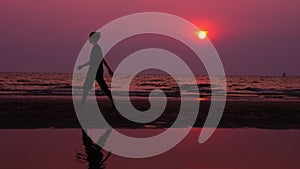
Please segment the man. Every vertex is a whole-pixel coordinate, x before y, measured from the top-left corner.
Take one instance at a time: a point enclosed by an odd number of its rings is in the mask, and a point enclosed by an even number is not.
[[[87,62],[83,64],[78,66],[78,69],[81,70],[84,66],[89,66],[89,68],[86,79],[84,83],[83,90],[83,94],[81,102],[82,107],[84,105],[87,98],[88,92],[88,91],[92,89],[94,82],[95,79],[99,85],[103,91],[104,91],[111,101],[112,102],[112,106],[114,109],[114,103],[112,98],[111,91],[109,90],[104,78],[103,63],[107,68],[108,70],[110,75],[113,75],[113,72],[108,65],[106,61],[103,57],[102,51],[100,47],[97,43],[101,36],[100,32],[91,32],[89,35],[89,41],[93,46],[90,56],[90,60]]]

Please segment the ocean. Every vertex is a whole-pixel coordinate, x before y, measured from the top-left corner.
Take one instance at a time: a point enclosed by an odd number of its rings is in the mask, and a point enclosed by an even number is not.
[[[218,127],[213,135],[203,144],[199,144],[199,135],[205,122],[207,113],[210,107],[208,102],[202,103],[194,126],[181,126],[174,128],[175,135],[180,135],[185,127],[193,127],[187,136],[172,149],[160,155],[143,159],[125,158],[117,155],[110,149],[103,149],[90,140],[91,132],[87,131],[87,135],[83,133],[74,110],[72,96],[72,87],[75,91],[75,95],[81,96],[82,85],[72,86],[72,74],[50,73],[0,73],[0,120],[1,168],[21,168],[25,166],[29,168],[72,168],[76,169],[95,168],[106,168],[110,169],[127,168],[135,169],[142,168],[239,168],[247,169],[262,168],[282,169],[280,168],[299,169],[298,155],[300,150],[299,142],[300,134],[300,118],[299,114],[300,88],[300,77],[227,76],[227,100],[223,115]],[[178,108],[181,104],[178,98],[183,95],[193,99],[199,99],[196,94],[200,93],[201,98],[209,100],[211,88],[218,89],[220,84],[210,84],[208,76],[196,76],[199,90],[195,91],[190,89],[191,81],[189,77],[181,76],[177,77],[184,87],[184,91],[179,91],[179,86],[172,77],[165,75],[138,75],[132,81],[130,87],[130,95],[137,98],[133,103],[137,108],[145,108],[148,104],[146,100],[151,90],[160,89],[164,91],[167,97],[171,99],[160,117],[149,123],[135,123],[125,118],[116,110],[112,110],[108,99],[102,99],[104,93],[96,86],[99,107],[103,115],[112,127],[119,132],[130,137],[141,138],[146,138],[160,134],[167,130],[177,118]],[[115,89],[118,97],[122,98],[126,92],[121,80]],[[107,135],[105,144],[108,148],[113,142],[113,135]],[[189,112],[184,112],[186,116],[180,120],[189,119]],[[110,85],[111,78],[107,75],[106,79]],[[106,128],[100,128],[101,132],[105,132]],[[132,147],[132,151],[137,151],[136,147]],[[125,144],[119,144],[121,148]]]
[[[251,76],[226,76],[227,86],[227,100],[240,100],[255,101],[259,100],[264,101],[300,101],[300,77]],[[0,73],[0,95],[4,96],[55,96],[59,97],[66,96],[72,96],[72,74],[56,73]],[[130,87],[130,96],[139,97],[148,97],[151,90],[160,89],[164,91],[167,97],[177,98],[184,95],[186,97],[192,98],[196,97],[197,93],[200,93],[201,98],[208,99],[210,98],[211,88],[218,89],[218,84],[210,84],[208,76],[195,76],[199,90],[195,91],[188,88],[191,83],[191,79],[189,77],[181,76],[176,77],[183,83],[180,85],[184,85],[184,91],[180,91],[177,83],[171,76],[165,75],[137,75],[132,81]],[[122,97],[127,92],[120,82],[114,90],[116,91],[118,97]],[[97,96],[103,96],[105,95],[97,85],[95,91]],[[75,91],[79,96],[82,86],[74,86]],[[106,80],[110,86],[111,77],[106,76]]]

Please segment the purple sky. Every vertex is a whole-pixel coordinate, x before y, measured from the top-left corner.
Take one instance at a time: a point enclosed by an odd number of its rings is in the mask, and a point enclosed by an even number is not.
[[[182,1],[164,0],[155,0],[150,2],[141,0],[118,1],[106,0],[92,0],[88,1],[78,0],[28,0],[24,1],[2,0],[0,4],[0,17],[1,23],[0,32],[1,42],[0,72],[72,72],[75,61],[82,46],[85,42],[90,31],[96,30],[110,21],[132,13],[149,11],[170,13],[185,18],[199,27],[209,31],[209,36],[218,51],[225,68],[226,74],[233,75],[280,75],[285,72],[289,75],[300,75],[300,42],[300,0],[228,0],[224,1],[216,0],[205,1],[195,0]],[[114,59],[108,61],[115,67]]]

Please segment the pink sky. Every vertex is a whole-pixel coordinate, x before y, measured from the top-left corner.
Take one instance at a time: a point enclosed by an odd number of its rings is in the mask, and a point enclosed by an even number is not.
[[[0,16],[1,24],[0,31],[1,43],[0,50],[1,54],[0,61],[0,72],[13,72],[17,71],[34,72],[72,72],[75,60],[90,31],[98,29],[105,24],[122,16],[138,12],[146,12],[150,11],[170,13],[186,19],[200,27],[208,30],[212,41],[218,51],[227,74],[232,75],[240,74],[255,75],[281,75],[283,71],[290,75],[300,75],[300,50],[299,46],[300,32],[300,1],[296,0],[228,0],[224,1],[216,0],[205,1],[195,0],[180,1],[166,0],[156,0],[152,1],[132,0],[128,1],[94,0],[87,1],[79,0],[45,0],[41,1],[37,0],[16,1],[12,0],[1,0],[0,5]],[[111,60],[113,67],[117,66]]]

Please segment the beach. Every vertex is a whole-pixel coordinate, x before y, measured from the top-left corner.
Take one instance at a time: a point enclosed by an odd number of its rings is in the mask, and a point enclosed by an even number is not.
[[[147,0],[113,1],[85,1],[31,0],[25,1],[1,0],[1,20],[0,35],[1,39],[0,76],[0,169],[300,169],[300,50],[299,45],[300,31],[300,0],[257,0],[207,1],[195,0],[185,1]]]
[[[25,97],[19,96],[21,97],[2,96],[0,99],[0,128],[13,129],[17,129],[54,128],[80,128],[74,108],[72,97],[45,97],[41,96]],[[221,128],[252,128],[275,129],[300,129],[300,105],[299,107],[300,102],[294,101],[227,101],[222,119],[218,127]],[[112,110],[110,101],[106,97],[101,97],[97,99],[102,114],[113,127],[122,128],[147,128],[147,126],[154,128],[162,128],[169,127],[173,123],[177,116],[179,110],[180,100],[176,99],[169,99],[165,111],[159,118],[152,122],[146,124],[134,123],[129,121],[119,114],[117,110]],[[205,121],[210,105],[210,101],[201,101],[197,120],[194,126],[181,126],[184,127],[202,127]],[[147,98],[132,98],[132,103],[138,110],[147,110],[150,106]]]
[[[153,157],[138,159],[118,156],[108,149],[103,149],[90,140],[92,129],[105,132],[108,128],[99,124],[84,134],[75,111],[73,101],[80,102],[82,90],[82,86],[72,86],[70,74],[7,73],[6,73],[0,73],[3,78],[0,82],[0,134],[1,168],[20,168],[24,166],[34,169],[67,168],[77,169],[92,168],[106,168],[111,169],[128,168],[132,169],[147,168],[193,169],[204,168],[235,168],[242,169],[265,168],[279,169],[283,168],[294,169],[299,169],[298,155],[300,150],[299,142],[300,136],[300,77],[292,77],[284,79],[278,77],[227,77],[227,94],[225,107],[220,123],[211,137],[201,145],[198,141],[199,135],[203,128],[211,103],[211,88],[218,89],[218,84],[210,85],[206,76],[198,76],[198,90],[191,90],[189,78],[181,77],[185,90],[179,91],[178,85],[171,79],[165,76],[142,75],[133,81],[129,92],[131,104],[138,110],[145,111],[150,108],[149,91],[157,89],[161,89],[165,92],[167,101],[165,109],[158,118],[148,123],[136,123],[127,119],[116,109],[111,108],[111,102],[97,86],[90,94],[84,107],[88,110],[92,97],[91,93],[95,92],[99,109],[107,122],[117,131],[128,136],[138,138],[145,138],[155,136],[164,132],[171,126],[174,132],[180,134],[182,129],[191,128],[189,134],[175,147],[164,153]],[[182,112],[183,116],[179,119],[178,115],[181,104],[189,104],[193,102],[200,102],[197,118],[194,125],[186,125],[185,121],[191,118],[189,110]],[[125,102],[124,97],[125,90],[120,82],[115,99],[119,101],[118,105],[123,112],[122,106]],[[108,146],[113,142],[108,134],[104,146]],[[85,111],[83,115],[87,117],[94,117],[94,112]],[[161,101],[160,97],[153,96],[152,100],[154,104]],[[174,120],[181,120],[180,126],[173,126]]]
[[[300,135],[300,130],[276,130],[254,129],[217,129],[211,138],[203,144],[198,144],[198,138],[201,128],[193,128],[184,140],[171,150],[154,157],[139,159],[121,157],[113,154],[109,155],[109,152],[105,150],[100,150],[96,152],[87,151],[87,145],[83,143],[81,129],[40,129],[28,130],[20,129],[0,130],[1,158],[1,168],[20,168],[24,167],[34,169],[38,169],[42,168],[46,169],[61,168],[77,169],[96,168],[119,169],[119,168],[138,169],[142,168],[149,169],[157,168],[172,169],[181,169],[186,168],[190,169],[209,168],[226,168],[249,169],[257,168],[274,169],[280,169],[284,168],[293,169],[299,169],[299,163],[298,156],[300,149],[299,143]],[[132,133],[144,133],[148,135],[154,133],[161,132],[162,129],[124,129],[120,132],[130,135]],[[106,157],[108,157],[106,161],[100,164]],[[109,136],[106,144],[109,144]]]

